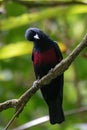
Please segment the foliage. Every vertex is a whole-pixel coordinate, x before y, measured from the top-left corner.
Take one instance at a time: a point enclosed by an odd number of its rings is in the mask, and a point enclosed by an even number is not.
[[[87,6],[85,5],[80,5],[60,6],[52,8],[45,7],[37,8],[29,8],[14,1],[7,1],[3,2],[3,0],[2,0],[2,4],[0,4],[0,11],[2,8],[2,12],[0,14],[0,101],[2,102],[6,100],[19,97],[24,92],[30,87],[35,79],[35,78],[32,65],[31,56],[32,48],[33,44],[26,41],[24,36],[25,32],[28,27],[36,27],[40,28],[50,35],[51,38],[57,41],[60,43],[60,47],[63,53],[64,58],[65,57],[69,54],[68,53],[72,51],[80,41],[85,34],[86,33],[87,23]],[[65,111],[87,105],[87,87],[86,89],[87,81],[87,48],[83,50],[83,51],[70,67],[65,73],[64,96],[64,109]],[[48,114],[47,109],[47,107],[44,102],[40,93],[41,92],[37,92],[32,98],[29,102],[20,116],[15,122],[15,126],[13,123],[13,127],[15,127],[23,124],[36,118],[38,118],[47,114]],[[66,117],[66,119],[65,124],[52,126],[48,122],[31,128],[31,130],[44,129],[49,130],[47,129],[52,129],[56,130],[58,129],[63,130],[61,129],[68,130],[75,130],[75,124],[85,122],[87,121],[87,117],[86,115],[87,113],[83,113],[78,115],[78,114]],[[9,109],[0,113],[0,128],[4,127],[11,118],[13,114],[13,109]]]

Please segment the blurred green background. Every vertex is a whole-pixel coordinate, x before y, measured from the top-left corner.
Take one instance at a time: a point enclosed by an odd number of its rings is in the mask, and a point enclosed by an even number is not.
[[[61,2],[73,2],[74,4],[66,5],[50,7],[48,6],[45,7],[43,4],[47,2],[47,6],[50,1],[44,0],[45,1],[39,0],[32,1],[26,0],[28,1],[18,0],[0,0],[0,102],[3,102],[7,100],[15,98],[19,98],[27,89],[31,87],[35,79],[31,58],[31,55],[33,44],[25,40],[25,32],[27,28],[32,27],[37,27],[41,29],[48,34],[53,39],[58,42],[62,52],[64,58],[78,45],[87,31],[87,5],[79,4],[74,3],[78,1],[78,0],[66,0]],[[87,48],[85,48],[76,59],[65,73],[64,94],[64,101],[63,103],[64,111],[68,111],[74,109],[87,106]],[[48,114],[48,109],[39,90],[31,99],[28,103],[23,111],[20,115],[18,119],[12,124],[11,129],[17,127],[37,118],[42,117]],[[78,130],[74,125],[82,123],[87,123],[87,112],[83,112],[78,114],[78,113],[74,115],[66,116],[66,121],[61,125],[51,125],[49,122],[29,128],[31,130],[40,130],[38,129],[47,130]],[[14,109],[9,109],[0,113],[0,126],[2,130],[11,118],[14,113]],[[79,0],[80,2],[87,2],[87,0]],[[33,6],[37,3],[42,5],[40,6]],[[53,3],[56,1],[51,1]],[[23,3],[29,2],[26,4]],[[31,4],[31,6],[27,4]]]

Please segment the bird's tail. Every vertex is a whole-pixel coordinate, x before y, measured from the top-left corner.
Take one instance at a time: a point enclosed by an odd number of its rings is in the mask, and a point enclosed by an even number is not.
[[[53,124],[59,123],[59,124],[63,122],[65,120],[63,111],[62,106],[59,102],[60,101],[54,101],[50,103],[49,106],[49,113],[50,119],[50,123]]]

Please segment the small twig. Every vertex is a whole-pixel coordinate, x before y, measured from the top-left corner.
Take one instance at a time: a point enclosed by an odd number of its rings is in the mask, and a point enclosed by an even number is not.
[[[2,103],[0,103],[0,112],[9,108],[15,108],[18,102],[18,100],[16,99],[11,99],[13,100],[9,100]]]
[[[7,125],[4,130],[8,130],[9,127],[18,115],[20,112],[22,105],[16,112],[11,119]]]

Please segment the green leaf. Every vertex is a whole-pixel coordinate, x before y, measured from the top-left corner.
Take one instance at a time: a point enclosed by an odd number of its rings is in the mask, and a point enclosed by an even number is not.
[[[1,48],[0,51],[0,59],[9,58],[16,56],[18,56],[26,54],[30,54],[32,50],[33,45],[28,42],[17,42],[19,43],[11,44],[10,44],[6,46]]]
[[[87,13],[87,5],[77,5],[79,6],[75,6],[71,7],[71,10],[70,8],[68,13],[71,14],[78,14]]]

